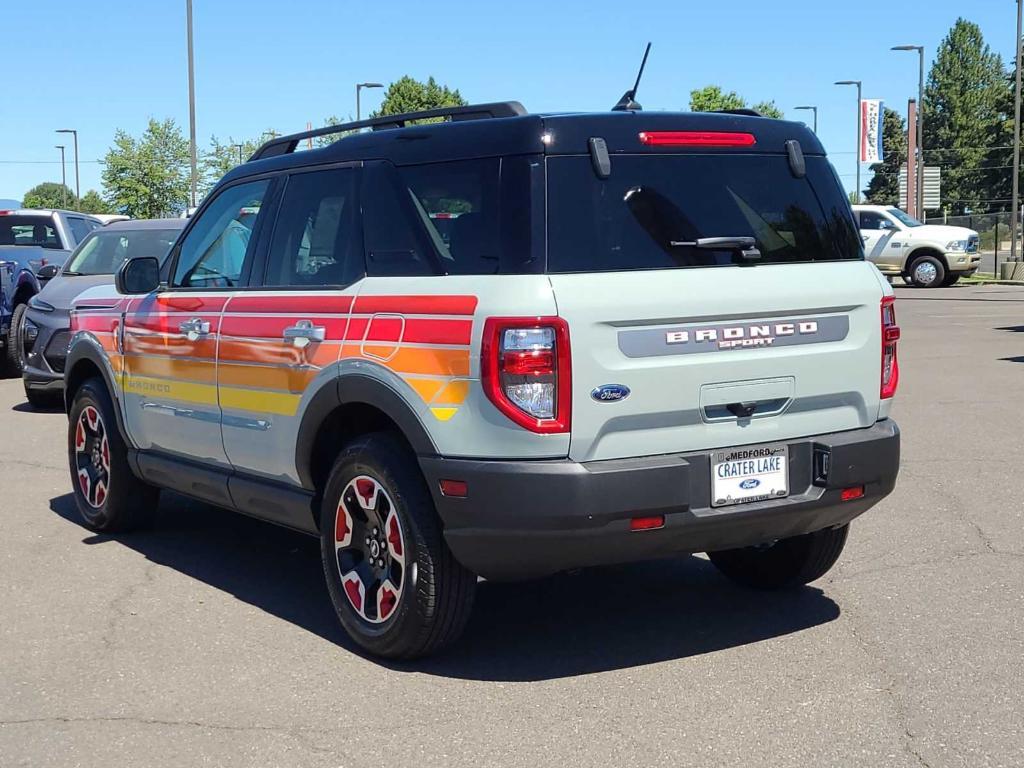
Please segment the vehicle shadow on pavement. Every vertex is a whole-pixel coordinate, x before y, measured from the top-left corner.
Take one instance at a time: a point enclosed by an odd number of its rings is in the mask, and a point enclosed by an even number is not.
[[[26,402],[22,402],[11,407],[11,411],[22,413],[63,413],[63,407],[60,403],[56,403],[51,407],[42,407],[34,406]]]
[[[786,635],[833,621],[841,614],[838,605],[816,588],[806,587],[788,592],[756,592],[731,585],[706,559],[686,556],[656,562],[599,568],[519,584],[480,583],[472,616],[464,635],[447,653],[409,663],[379,662],[392,669],[462,679],[509,682],[546,680],[625,668],[700,655]],[[165,492],[154,527],[114,537],[87,532],[83,544],[125,545],[154,562],[199,580],[364,657],[338,626],[324,585],[317,539]],[[68,521],[80,525],[72,494],[51,499],[51,510]]]

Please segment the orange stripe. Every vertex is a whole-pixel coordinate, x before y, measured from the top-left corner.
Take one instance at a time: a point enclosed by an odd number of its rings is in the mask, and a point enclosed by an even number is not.
[[[228,361],[253,362],[278,365],[293,365],[308,364],[323,368],[337,361],[339,353],[338,347],[316,344],[300,349],[280,341],[246,341],[222,338],[220,344],[220,360]]]
[[[144,354],[179,356],[187,356],[214,360],[216,355],[216,341],[212,339],[201,339],[194,342],[179,336],[151,335],[135,335],[126,332],[124,341],[126,352]]]
[[[393,346],[366,345],[363,349],[371,355],[360,354],[360,345],[346,344],[343,350],[343,358],[356,357],[375,361],[395,371],[416,374],[456,376],[469,376],[470,350],[430,348],[402,348],[389,360],[376,359],[372,355],[377,355],[382,358],[386,358],[395,350]]]
[[[280,367],[271,367],[223,364],[219,365],[219,382],[221,386],[232,386],[255,387],[265,389],[286,390],[292,393],[302,393],[317,374],[315,370]]]
[[[134,357],[130,356],[125,358],[126,372],[136,376],[152,376],[182,380],[197,383],[216,384],[216,365],[212,362],[202,362],[178,359],[173,357]]]

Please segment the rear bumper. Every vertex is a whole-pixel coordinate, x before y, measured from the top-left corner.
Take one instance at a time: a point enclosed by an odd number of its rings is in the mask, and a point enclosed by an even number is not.
[[[644,560],[682,553],[712,551],[752,545],[841,525],[862,514],[893,490],[898,473],[900,449],[899,428],[888,418],[869,428],[790,441],[790,497],[724,508],[710,507],[710,461],[708,451],[585,463],[566,461],[488,461],[421,457],[420,462],[445,528],[445,537],[455,557],[467,568],[488,579],[505,580],[528,578],[580,567]],[[469,485],[467,498],[445,497],[438,488],[441,479],[464,480]],[[664,514],[664,528],[632,532],[630,518]],[[864,485],[864,497],[841,502],[841,489]],[[820,456],[828,454],[828,471],[822,474]]]

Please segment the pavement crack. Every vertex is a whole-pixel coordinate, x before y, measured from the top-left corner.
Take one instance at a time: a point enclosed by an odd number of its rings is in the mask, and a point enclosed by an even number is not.
[[[140,589],[155,582],[157,563],[149,562],[143,572],[142,578],[128,585],[120,592],[112,598],[108,604],[109,617],[101,637],[103,644],[108,647],[112,645],[117,626],[128,608],[129,602]]]

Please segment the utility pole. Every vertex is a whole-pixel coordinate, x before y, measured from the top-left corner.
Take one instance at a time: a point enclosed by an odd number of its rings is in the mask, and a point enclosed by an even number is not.
[[[1015,111],[1013,149],[1012,211],[1010,231],[1011,241],[1011,261],[1018,261],[1018,256],[1017,240],[1019,232],[1020,203],[1019,190],[1020,171],[1021,75],[1021,63],[1022,13],[1024,13],[1024,0],[1017,0],[1017,20],[1015,46],[1016,72],[1015,77]]]
[[[198,183],[195,106],[194,69],[192,12],[192,0],[186,0],[187,30],[188,83],[190,131],[191,194],[191,206],[195,207],[197,203],[197,187]]]
[[[857,144],[855,157],[856,163],[856,188],[854,194],[855,204],[860,202],[861,186],[861,161],[862,127],[861,107],[862,99],[862,81],[858,80],[845,80],[843,81],[836,81],[834,85],[855,85],[857,90]]]
[[[917,107],[917,135],[918,155],[916,181],[917,214],[919,219],[925,221],[924,200],[923,114],[924,110],[923,94],[924,86],[924,69],[925,59],[923,46],[913,45],[901,45],[892,47],[892,51],[916,51],[919,56],[919,77]],[[908,202],[909,198],[909,177],[908,179]]]
[[[917,105],[914,99],[908,99],[908,143],[907,164],[906,185],[907,195],[906,200],[907,212],[910,216],[922,221],[924,217],[918,206],[918,196],[912,192],[912,180],[917,178],[916,169],[920,166],[918,148],[920,138],[917,134]]]
[[[818,107],[813,105],[807,105],[803,106],[798,106],[793,109],[800,110],[809,110],[813,111],[813,132],[817,135],[818,125]]]
[[[75,190],[76,198],[80,204],[81,200],[81,196],[79,178],[79,160],[77,134],[77,130],[71,129],[59,129],[55,132],[65,134],[69,133],[73,135],[74,159],[76,190]]]
[[[56,148],[60,150],[62,171],[62,182],[61,186],[62,196],[62,208],[67,210],[67,196],[66,175],[65,152],[65,145],[56,145]]]

